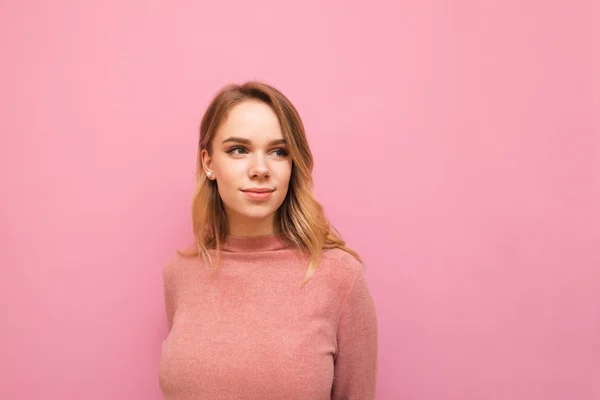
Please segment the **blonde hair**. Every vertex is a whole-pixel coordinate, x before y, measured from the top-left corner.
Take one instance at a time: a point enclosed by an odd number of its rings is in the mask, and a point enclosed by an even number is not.
[[[194,193],[191,207],[192,223],[196,246],[190,253],[178,249],[179,254],[186,256],[196,256],[201,255],[205,262],[217,269],[221,258],[221,245],[225,240],[228,233],[227,217],[215,181],[207,179],[202,167],[201,152],[204,148],[212,156],[212,142],[219,127],[233,106],[246,100],[256,100],[264,102],[272,108],[279,120],[283,136],[288,144],[289,153],[292,159],[292,170],[286,198],[277,211],[276,219],[279,230],[278,234],[293,244],[308,257],[308,271],[302,284],[306,283],[314,276],[320,259],[324,250],[338,248],[348,253],[361,263],[361,259],[357,253],[346,246],[339,233],[326,219],[322,205],[315,199],[312,191],[313,185],[312,175],[314,160],[307,141],[303,124],[297,111],[291,102],[277,89],[263,82],[251,81],[242,84],[227,84],[213,98],[201,120],[196,172],[195,177],[197,183]],[[217,257],[216,266],[212,262],[208,248],[216,249]]]

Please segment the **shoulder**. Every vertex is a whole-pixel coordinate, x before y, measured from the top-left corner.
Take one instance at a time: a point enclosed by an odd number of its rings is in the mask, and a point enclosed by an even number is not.
[[[337,248],[324,251],[322,257],[322,262],[325,264],[329,264],[330,268],[335,268],[344,273],[354,276],[357,274],[364,273],[364,265],[350,254],[344,250]]]
[[[364,275],[364,265],[350,254],[345,251],[337,248],[324,251],[318,269],[321,269],[321,274],[326,276],[330,282],[335,284],[341,292],[348,292],[356,280]]]
[[[174,277],[180,274],[189,266],[197,262],[199,256],[187,255],[185,254],[192,254],[196,249],[195,242],[176,249],[171,254],[165,261],[163,265],[163,275],[165,278],[174,279]]]

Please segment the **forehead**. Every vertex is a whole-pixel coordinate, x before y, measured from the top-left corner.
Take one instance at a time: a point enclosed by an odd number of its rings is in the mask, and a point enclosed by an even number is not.
[[[229,110],[227,117],[219,128],[216,135],[216,139],[221,141],[230,136],[242,137],[256,141],[269,140],[282,138],[280,123],[275,113],[269,105],[263,102],[254,100],[248,100],[237,104]]]

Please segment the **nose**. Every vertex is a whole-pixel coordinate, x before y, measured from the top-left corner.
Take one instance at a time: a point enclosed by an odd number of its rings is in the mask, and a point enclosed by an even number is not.
[[[249,169],[249,174],[251,178],[264,178],[270,175],[269,167],[266,160],[266,156],[258,154],[254,157]]]

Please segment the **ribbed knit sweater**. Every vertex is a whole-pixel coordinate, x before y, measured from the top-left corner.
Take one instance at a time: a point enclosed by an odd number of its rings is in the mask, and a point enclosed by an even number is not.
[[[331,249],[324,252],[316,273],[303,288],[300,284],[308,270],[307,257],[277,234],[249,238],[229,235],[222,247],[222,264],[218,274],[208,280],[210,269],[199,257],[186,257],[176,254],[164,265],[163,274],[166,316],[169,333],[163,342],[159,366],[159,385],[166,400],[198,399],[291,400],[315,400],[338,399],[367,400],[375,398],[378,344],[377,316],[373,300],[365,277],[363,265],[341,249]],[[214,261],[216,250],[209,250]]]

